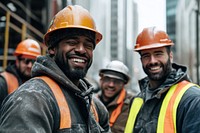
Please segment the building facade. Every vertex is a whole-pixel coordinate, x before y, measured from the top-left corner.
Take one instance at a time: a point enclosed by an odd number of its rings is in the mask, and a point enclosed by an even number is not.
[[[200,35],[199,37],[200,30],[199,26],[200,24],[200,20],[199,22],[200,16],[200,12],[199,5],[200,1],[198,0],[179,0],[177,8],[176,17],[176,49],[177,61],[181,63],[186,64],[189,69],[188,73],[193,81],[199,84],[200,83],[199,74],[199,55],[200,57],[199,50],[199,45],[200,45],[199,41]]]

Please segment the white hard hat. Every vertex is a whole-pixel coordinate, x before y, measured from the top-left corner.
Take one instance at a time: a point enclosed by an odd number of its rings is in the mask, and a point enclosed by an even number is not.
[[[129,80],[130,79],[129,74],[129,70],[127,66],[123,63],[121,61],[115,60],[113,61],[111,61],[106,67],[106,68],[100,70],[99,74],[101,77],[102,73],[105,77],[105,75],[109,75],[111,77],[121,79],[125,81],[126,84]]]

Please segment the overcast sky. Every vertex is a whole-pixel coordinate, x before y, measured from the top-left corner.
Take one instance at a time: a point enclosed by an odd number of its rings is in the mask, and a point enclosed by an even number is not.
[[[141,32],[144,27],[155,26],[156,26],[164,30],[166,30],[166,11],[165,0],[134,0],[138,3],[139,17],[139,32]]]

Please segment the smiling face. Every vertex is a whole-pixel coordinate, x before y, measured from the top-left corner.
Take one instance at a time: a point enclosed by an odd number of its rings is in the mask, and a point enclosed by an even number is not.
[[[142,64],[144,72],[146,73],[151,81],[164,81],[169,74],[171,70],[171,63],[173,58],[172,53],[173,52],[168,52],[166,47],[163,47],[159,48],[151,49],[147,50],[143,50],[140,52]]]
[[[84,78],[88,70],[92,63],[93,54],[94,44],[94,40],[89,38],[90,37],[82,36],[72,36],[74,37],[66,38],[64,39],[59,42],[57,47],[54,48],[54,53],[55,57],[54,57],[57,64],[60,68],[65,74],[72,82],[77,83],[79,79],[80,79]]]
[[[100,84],[102,92],[102,97],[104,102],[108,102],[117,96],[121,91],[123,89],[125,84],[123,80],[115,78],[108,76],[103,76],[103,74],[100,80]]]
[[[33,64],[35,61],[35,59],[32,59],[19,57],[16,59],[16,65],[18,69],[22,79],[25,81],[30,79],[31,77],[31,69],[33,65]]]

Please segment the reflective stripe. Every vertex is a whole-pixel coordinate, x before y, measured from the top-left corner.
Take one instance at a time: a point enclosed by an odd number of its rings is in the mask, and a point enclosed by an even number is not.
[[[36,78],[40,78],[47,83],[50,88],[54,94],[55,97],[59,107],[60,113],[60,129],[69,128],[71,128],[71,117],[69,109],[68,104],[63,93],[58,85],[55,81],[50,78],[46,76],[41,76]]]
[[[134,100],[131,106],[130,112],[128,118],[125,129],[125,133],[133,133],[133,129],[137,115],[144,102],[142,98],[137,97],[135,98],[134,99]]]
[[[96,109],[95,106],[93,99],[91,103],[90,109],[94,116],[96,121],[99,122],[98,114]]]
[[[46,82],[54,94],[55,97],[59,107],[60,113],[60,128],[58,129],[71,128],[71,117],[69,107],[64,95],[62,91],[56,82],[50,78],[46,76],[38,76],[40,77],[36,77],[34,78],[39,78]],[[98,122],[99,121],[98,114],[93,101],[91,103],[91,107],[90,109],[94,116],[96,121]]]
[[[118,117],[121,112],[124,102],[124,100],[126,93],[124,87],[120,93],[119,97],[117,101],[118,106],[117,107],[112,113],[110,117],[110,126],[112,127]]]
[[[159,115],[157,129],[157,133],[176,133],[176,114],[178,106],[183,95],[187,89],[193,86],[195,86],[199,87],[198,85],[191,83],[187,81],[183,81],[173,86],[172,86],[167,93],[167,94],[165,97],[161,106],[161,109]],[[129,115],[126,125],[125,129],[125,133],[133,133],[133,131],[135,123],[136,118],[141,107],[143,103],[143,99],[139,98],[135,98],[132,104]],[[142,100],[141,102],[140,104],[140,100]]]
[[[192,86],[194,86],[196,85],[187,81],[182,81],[182,82],[178,84],[171,87],[164,99],[162,104],[159,116],[157,128],[157,132],[160,133],[176,133],[176,114],[178,106],[182,97],[186,90]]]
[[[12,74],[8,72],[5,71],[0,74],[5,78],[7,85],[8,89],[7,87],[8,91],[7,89],[8,93],[9,94],[15,91],[19,86],[19,84],[17,78]]]

